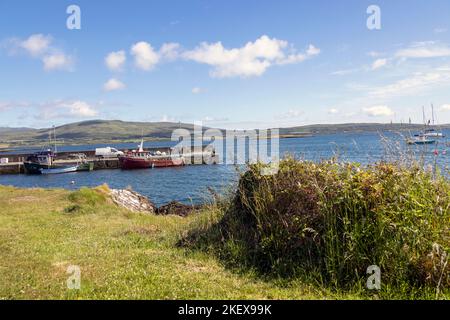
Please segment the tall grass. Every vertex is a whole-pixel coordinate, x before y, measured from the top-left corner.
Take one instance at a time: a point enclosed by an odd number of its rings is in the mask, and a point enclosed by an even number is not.
[[[237,190],[232,199],[217,206],[215,210],[221,212],[217,219],[191,231],[182,241],[201,248],[210,247],[227,263],[234,266],[255,269],[262,274],[284,278],[290,278],[302,275],[315,282],[339,289],[346,289],[365,285],[367,268],[374,264],[381,269],[383,290],[405,292],[409,294],[416,292],[433,292],[438,296],[450,288],[450,268],[448,264],[450,249],[450,182],[440,175],[425,171],[418,166],[399,163],[381,163],[365,166],[354,163],[339,163],[332,160],[316,163],[288,158],[280,162],[279,172],[271,176],[261,175],[262,164],[251,165],[241,176]]]

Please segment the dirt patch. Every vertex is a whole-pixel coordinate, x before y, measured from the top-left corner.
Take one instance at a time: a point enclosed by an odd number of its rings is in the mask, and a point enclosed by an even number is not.
[[[144,226],[134,227],[119,233],[118,236],[128,236],[126,235],[136,234],[144,236],[151,236],[156,234],[160,232],[160,230],[157,226],[153,225],[148,225],[150,226]]]
[[[156,214],[161,215],[175,215],[182,216],[184,217],[193,212],[197,211],[201,208],[200,206],[190,205],[186,205],[179,202],[173,201],[156,209]]]

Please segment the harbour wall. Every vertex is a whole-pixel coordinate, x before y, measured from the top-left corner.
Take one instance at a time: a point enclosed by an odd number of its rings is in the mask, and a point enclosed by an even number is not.
[[[95,156],[95,151],[78,151],[76,152],[58,152],[57,157],[54,163],[56,164],[67,165],[76,163],[77,161],[70,158],[71,155],[78,154],[86,154],[86,161],[94,163],[94,170],[120,169],[119,161],[118,158],[100,158]],[[14,154],[2,155],[0,152],[0,158],[8,158],[7,163],[0,163],[0,174],[25,174],[23,163],[30,154]],[[207,152],[204,147],[203,150],[195,153],[194,150],[184,150],[183,153],[187,164],[190,165],[197,164],[195,165],[217,163],[214,152]],[[165,152],[166,154],[170,154],[171,150],[170,148],[149,148],[144,151],[158,152]],[[129,150],[120,150],[125,152]]]

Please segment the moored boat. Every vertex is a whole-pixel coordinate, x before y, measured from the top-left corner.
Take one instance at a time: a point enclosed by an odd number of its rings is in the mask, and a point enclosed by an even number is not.
[[[183,157],[174,157],[170,156],[168,157],[161,157],[163,158],[153,157],[152,160],[152,166],[155,167],[166,167],[181,166],[185,165],[185,162]]]
[[[28,157],[24,163],[23,163],[25,171],[28,174],[41,174],[41,170],[46,169],[52,168],[55,155],[51,150],[48,150],[44,152],[38,152]]]
[[[68,163],[63,164],[61,163],[55,163],[56,153],[56,143],[53,150],[48,148],[46,151],[40,152],[35,153],[27,158],[23,163],[26,174],[56,174],[73,172],[84,171],[92,171],[94,167],[94,162],[88,162],[85,154],[75,154],[71,155],[72,160],[74,157],[73,163],[71,159],[69,159]]]
[[[73,166],[54,166],[46,169],[44,168],[40,169],[40,173],[43,174],[58,174],[67,173],[76,172],[78,167],[77,165]]]
[[[54,174],[74,172],[87,171],[92,171],[94,168],[94,163],[88,162],[84,159],[78,159],[76,164],[67,164],[67,165],[55,163],[55,154],[50,150],[44,152],[39,152],[29,156],[23,164],[27,174]]]
[[[430,129],[425,129],[424,131],[414,135],[416,137],[437,138],[445,138],[445,135],[441,132],[439,132],[432,128],[428,128]]]
[[[423,145],[434,144],[438,141],[430,139],[426,138],[428,137],[423,136],[412,139],[408,139],[407,142],[407,144],[414,145]]]
[[[152,166],[152,162],[151,162],[149,153],[145,152],[129,152],[123,156],[119,157],[119,161],[121,169],[127,170],[130,169],[140,169],[151,168]]]
[[[181,166],[185,165],[184,158],[179,156],[165,155],[154,155],[147,151],[143,151],[143,141],[142,141],[137,151],[135,150],[129,152],[124,155],[119,157],[119,161],[121,169],[127,170],[134,169],[142,169],[160,167],[168,167]]]
[[[170,155],[164,156],[156,156],[152,155],[148,152],[132,152],[134,151],[128,153],[123,156],[119,157],[119,161],[121,169],[127,170],[132,169],[138,169],[155,168],[168,167],[181,166],[185,165],[184,157],[174,157]]]

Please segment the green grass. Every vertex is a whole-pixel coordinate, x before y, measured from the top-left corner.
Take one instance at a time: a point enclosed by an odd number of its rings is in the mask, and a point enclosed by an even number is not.
[[[274,299],[359,298],[358,292],[342,294],[333,293],[318,287],[305,285],[298,281],[282,282],[275,280],[265,280],[250,272],[234,272],[228,269],[215,257],[197,250],[184,249],[176,245],[180,237],[194,227],[213,218],[215,212],[211,211],[185,218],[174,216],[157,216],[133,213],[113,205],[105,194],[104,186],[95,190],[83,189],[77,193],[58,189],[20,189],[9,187],[0,187],[0,293],[0,299]],[[81,290],[68,290],[66,283],[69,276],[66,272],[69,265],[78,265],[81,269]]]
[[[279,172],[273,176],[260,176],[260,165],[252,166],[242,175],[237,192],[198,213],[184,218],[176,216],[159,216],[130,212],[113,204],[109,197],[107,185],[93,189],[83,188],[75,192],[59,189],[19,189],[0,185],[0,299],[446,299],[450,298],[448,270],[450,211],[450,185],[447,179],[417,169],[383,164],[363,168],[355,164],[340,164],[330,161],[317,164],[286,159],[281,162]],[[366,289],[366,267],[373,264],[380,265],[382,286],[380,292]],[[73,264],[81,268],[81,290],[67,289],[67,268]]]

